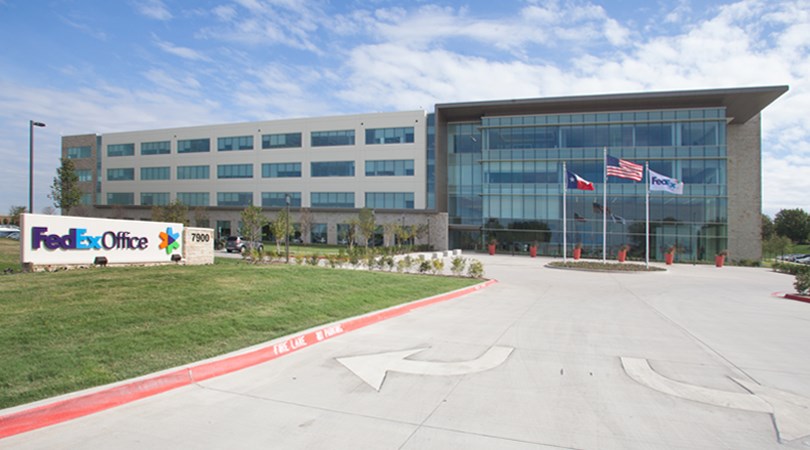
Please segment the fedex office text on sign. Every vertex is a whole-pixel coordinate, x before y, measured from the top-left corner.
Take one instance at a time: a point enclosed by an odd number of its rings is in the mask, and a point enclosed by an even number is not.
[[[148,238],[144,237],[130,236],[130,232],[124,231],[115,232],[109,231],[97,236],[87,235],[87,229],[81,228],[70,228],[67,234],[61,236],[57,234],[45,234],[49,231],[47,227],[32,227],[32,236],[31,249],[40,249],[42,245],[51,250],[61,249],[66,250],[107,249],[105,250],[118,249],[145,250],[148,246]]]

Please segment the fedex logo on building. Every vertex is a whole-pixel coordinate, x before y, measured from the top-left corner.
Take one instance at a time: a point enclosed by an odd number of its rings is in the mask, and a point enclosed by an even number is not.
[[[144,237],[131,236],[128,231],[108,231],[98,235],[88,235],[86,228],[70,228],[66,235],[48,234],[48,227],[32,227],[32,249],[40,249],[43,245],[46,249],[55,250],[59,249],[66,250],[78,250],[101,249],[110,250],[114,249],[129,250],[145,250],[148,246],[148,238]]]

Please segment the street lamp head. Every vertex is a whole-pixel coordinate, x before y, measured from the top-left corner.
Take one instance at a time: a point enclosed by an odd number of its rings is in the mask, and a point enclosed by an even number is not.
[[[44,127],[47,125],[45,124],[46,123],[33,121],[31,122],[32,126],[40,127]]]

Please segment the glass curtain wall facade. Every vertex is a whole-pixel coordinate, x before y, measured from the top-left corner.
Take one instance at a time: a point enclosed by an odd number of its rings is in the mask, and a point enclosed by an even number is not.
[[[526,251],[530,243],[538,242],[538,254],[562,255],[564,161],[568,169],[596,185],[596,191],[569,190],[567,194],[568,255],[575,244],[582,243],[584,255],[602,257],[602,209],[607,207],[607,246],[610,259],[622,245],[630,246],[630,257],[644,258],[646,173],[641,183],[610,176],[605,184],[603,153],[643,165],[647,163],[654,172],[684,181],[684,195],[650,192],[650,258],[661,260],[665,251],[674,245],[681,260],[710,260],[718,250],[726,249],[728,227],[726,117],[725,108],[701,108],[697,109],[485,117],[476,122],[452,123],[447,125],[448,171],[448,207],[451,224],[466,225],[450,233],[450,247],[481,248],[487,240],[496,239],[501,251]],[[607,189],[607,205],[603,205],[603,190]]]

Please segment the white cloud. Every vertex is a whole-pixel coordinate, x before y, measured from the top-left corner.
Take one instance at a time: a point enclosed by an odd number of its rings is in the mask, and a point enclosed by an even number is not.
[[[99,80],[100,87],[69,91],[39,87],[0,78],[0,137],[0,157],[5,163],[0,165],[0,176],[4,186],[0,209],[6,211],[10,205],[28,205],[28,120],[32,119],[46,123],[47,127],[35,129],[35,212],[52,203],[47,197],[61,154],[61,136],[68,135],[162,128],[234,121],[235,117],[224,115],[220,104],[209,100],[154,92],[150,90],[131,90],[103,84]]]
[[[60,16],[61,21],[66,24],[73,28],[98,40],[103,41],[107,41],[107,34],[93,26],[83,23],[78,20],[69,18],[68,17]]]
[[[198,33],[199,37],[214,40],[221,40],[237,44],[260,45],[281,45],[296,49],[317,53],[322,52],[316,43],[317,33],[324,16],[317,4],[297,1],[259,0],[236,0],[235,5],[216,6],[211,12],[221,23],[211,27],[205,27]]]
[[[139,13],[149,18],[161,21],[168,21],[174,17],[165,5],[162,0],[138,0],[132,4]]]
[[[169,42],[161,40],[154,35],[153,36],[155,43],[160,49],[167,53],[186,59],[196,61],[207,61],[210,59],[198,51],[186,47],[177,46]]]

